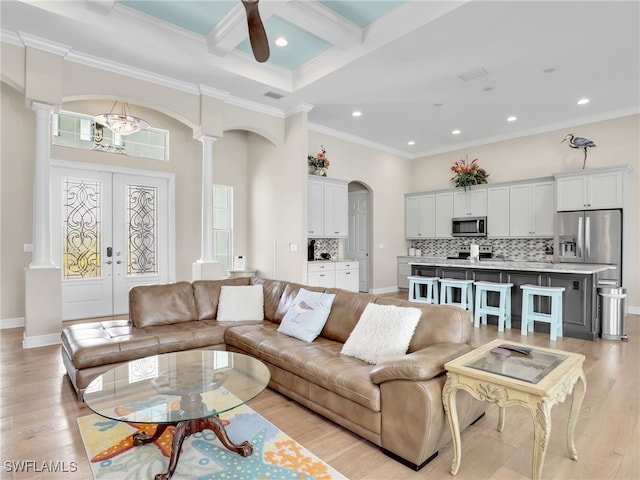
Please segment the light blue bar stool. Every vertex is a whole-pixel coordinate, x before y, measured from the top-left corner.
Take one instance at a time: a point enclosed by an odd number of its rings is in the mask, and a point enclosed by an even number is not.
[[[433,304],[438,304],[438,285],[439,277],[408,276],[409,284],[409,293],[408,300],[414,302]],[[425,295],[422,295],[422,286],[426,287]]]
[[[534,321],[538,321],[545,322],[550,324],[550,338],[553,342],[559,337],[563,337],[562,310],[562,304],[564,287],[549,287],[525,284],[520,286],[522,290],[522,313],[521,334],[526,336],[528,331],[534,331]],[[549,297],[551,302],[551,313],[549,314],[534,311],[534,304],[535,296],[542,296]]]
[[[487,325],[487,315],[494,315],[498,317],[498,331],[503,332],[505,328],[511,329],[511,293],[512,283],[500,283],[480,281],[474,283],[475,287],[475,298],[474,327],[478,328],[482,319],[482,325]],[[499,293],[500,297],[498,306],[491,306],[487,304],[487,292],[495,292]]]
[[[457,306],[466,310],[469,310],[473,315],[473,280],[446,279],[440,279],[440,304]],[[458,288],[461,292],[461,299],[459,303],[453,301],[453,288]]]

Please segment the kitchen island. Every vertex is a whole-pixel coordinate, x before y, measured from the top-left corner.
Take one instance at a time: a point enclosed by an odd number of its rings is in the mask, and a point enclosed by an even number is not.
[[[450,278],[501,283],[513,283],[512,294],[512,329],[520,328],[522,296],[520,285],[527,284],[561,287],[565,287],[563,298],[563,336],[592,340],[596,340],[600,332],[600,325],[598,313],[598,274],[616,267],[610,265],[513,261],[483,259],[476,263],[460,259],[449,259],[441,257],[415,257],[403,256],[398,258],[398,288],[409,288],[404,274],[445,278]],[[537,298],[536,310],[549,313],[549,302],[547,298]],[[550,325],[536,321],[534,330],[548,333]],[[488,293],[488,304],[498,305],[497,293]],[[495,317],[489,316],[489,323],[497,323]]]

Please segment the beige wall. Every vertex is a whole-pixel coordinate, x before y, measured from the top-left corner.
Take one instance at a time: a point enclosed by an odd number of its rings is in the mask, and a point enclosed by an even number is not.
[[[561,172],[582,171],[583,151],[569,148],[566,143],[560,143],[566,134],[570,133],[593,140],[597,146],[588,150],[587,169],[592,168],[628,164],[634,169],[629,178],[628,210],[624,212],[626,233],[629,237],[623,252],[623,284],[628,290],[627,306],[640,309],[640,215],[640,115],[632,115],[519,138],[416,159],[412,161],[410,192],[432,190],[452,187],[450,166],[457,160],[467,157],[471,160],[477,158],[479,165],[490,173],[489,183],[493,183],[548,176]]]

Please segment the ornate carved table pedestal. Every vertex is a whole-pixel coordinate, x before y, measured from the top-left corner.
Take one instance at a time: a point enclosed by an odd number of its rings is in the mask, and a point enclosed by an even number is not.
[[[554,405],[562,402],[573,392],[567,435],[567,447],[570,458],[577,461],[577,452],[574,439],[574,432],[586,388],[586,379],[582,367],[585,357],[580,354],[522,344],[497,339],[444,365],[448,378],[443,390],[443,402],[452,434],[454,454],[450,474],[457,475],[461,461],[461,445],[456,403],[456,392],[461,389],[471,394],[474,398],[496,404],[499,408],[498,432],[504,429],[506,407],[517,405],[525,407],[531,414],[534,424],[534,435],[532,475],[533,480],[540,480],[551,428],[551,410]],[[518,349],[525,349],[524,353],[503,350],[493,354],[501,345]]]

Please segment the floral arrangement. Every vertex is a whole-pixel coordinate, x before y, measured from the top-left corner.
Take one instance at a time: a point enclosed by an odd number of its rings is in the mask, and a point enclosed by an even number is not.
[[[483,184],[487,183],[487,178],[489,175],[486,171],[478,166],[476,158],[469,164],[466,156],[465,159],[456,161],[451,167],[451,171],[456,174],[451,179],[455,184],[456,187],[462,187],[466,190],[467,187],[474,185]]]
[[[326,151],[323,145],[321,145],[321,152],[317,153],[316,156],[308,155],[308,164],[312,173],[326,177],[326,170],[329,168],[330,164],[329,160],[326,157]]]

